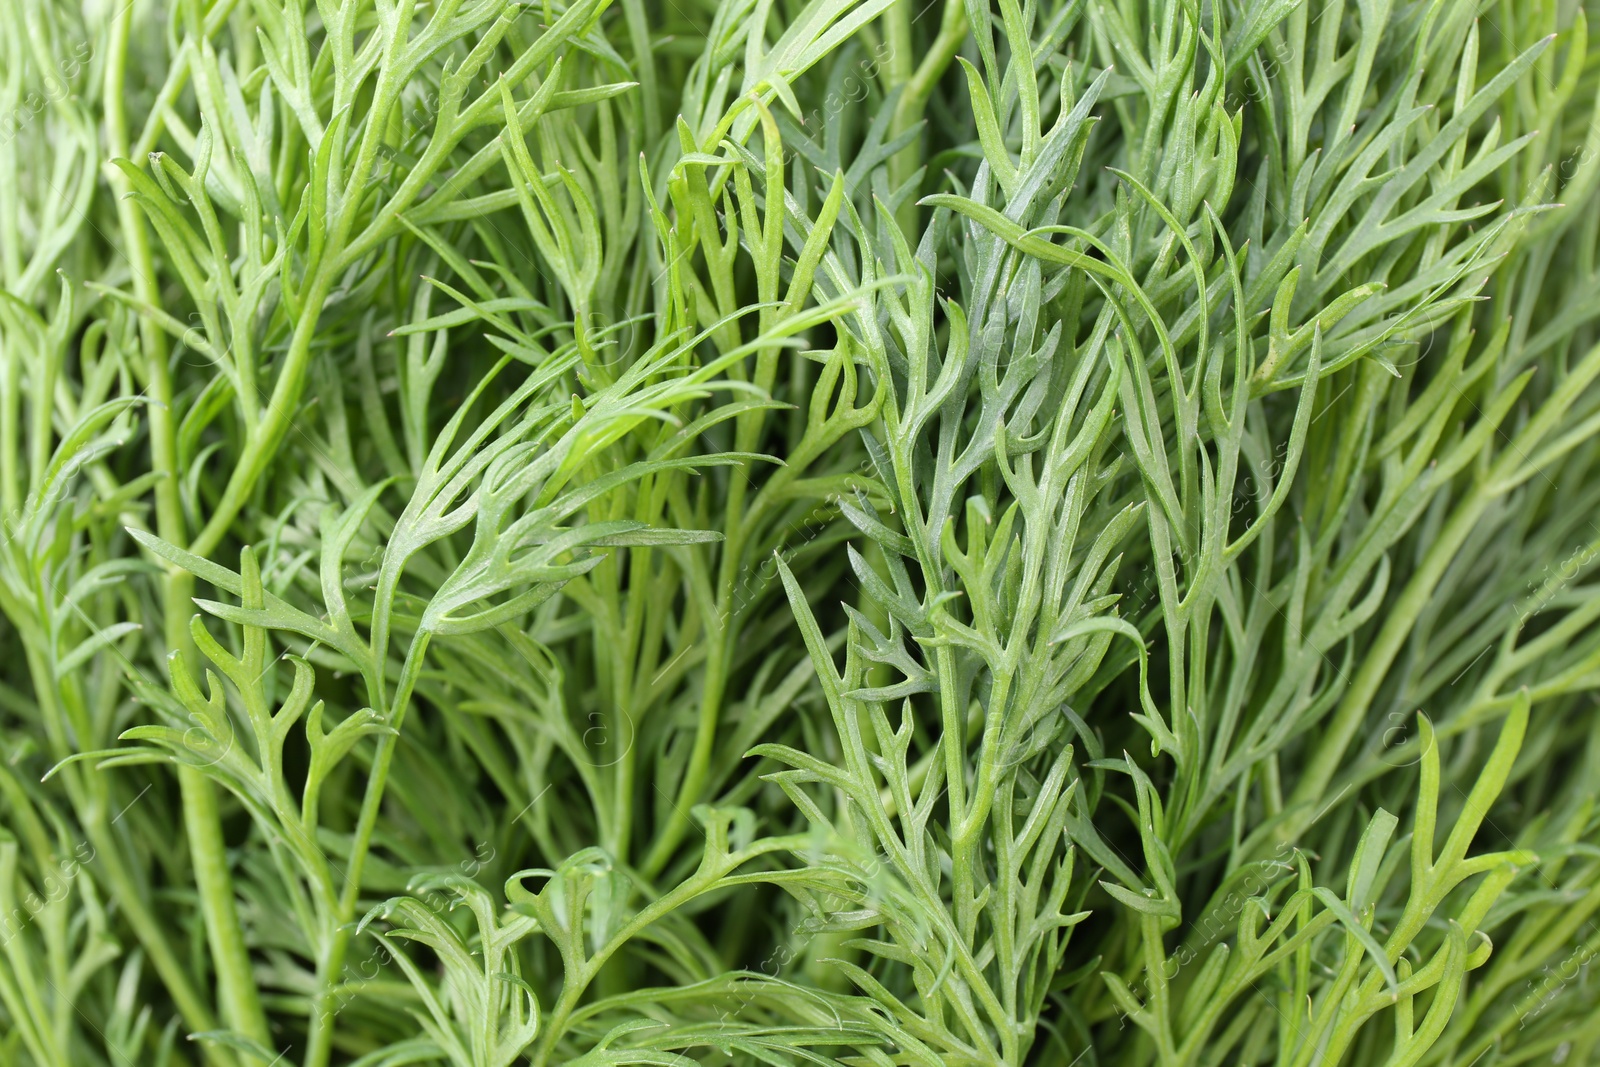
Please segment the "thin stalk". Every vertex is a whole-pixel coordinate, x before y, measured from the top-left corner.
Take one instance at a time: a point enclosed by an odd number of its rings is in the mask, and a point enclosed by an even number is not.
[[[425,630],[417,634],[408,653],[391,707],[389,731],[380,736],[355,829],[338,912],[327,948],[318,963],[318,987],[313,999],[305,1067],[325,1067],[331,1053],[334,987],[343,968],[356,909],[359,903],[361,880],[398,739],[414,689],[420,675],[430,636]]]
[[[219,983],[224,1016],[230,1026],[263,1043],[270,1040],[237,912],[231,874],[228,868],[214,787],[199,769],[181,764],[178,771],[190,852],[198,879],[201,905]],[[151,402],[148,414],[152,467],[160,476],[154,488],[158,532],[164,539],[181,546],[185,539],[176,462],[172,388],[167,365],[166,339],[160,328],[145,317],[139,322]],[[156,307],[162,303],[145,227],[132,201],[126,177],[116,167],[107,167],[108,178],[117,194],[117,209],[135,289],[140,299]],[[106,134],[110,155],[116,159],[126,154],[125,73],[132,4],[123,4],[114,18],[105,77]],[[188,644],[186,621],[193,582],[187,572],[169,567],[163,583],[165,641],[169,649],[182,649]],[[164,939],[158,947],[148,946],[158,967],[176,968]],[[184,977],[167,984],[185,1000],[199,1002]],[[195,1002],[183,1010],[193,1025],[208,1026]],[[207,1052],[222,1063],[232,1058],[218,1049]]]
[[[905,54],[908,73],[891,120],[889,138],[898,137],[922,120],[927,104],[940,80],[966,39],[968,28],[962,0],[946,0],[938,32],[930,48],[913,72],[909,71],[911,53],[909,40]],[[890,159],[890,187],[895,190],[912,178],[922,163],[922,146],[920,136]],[[909,196],[898,208],[895,219],[907,237],[914,240],[918,232],[918,209],[916,196]],[[902,53],[892,34],[888,40],[893,51],[890,57],[891,70],[898,72],[895,62]],[[891,11],[905,8],[906,0],[901,0]],[[909,38],[909,22],[904,30]]]
[[[213,552],[230,527],[285,437],[304,385],[320,310],[331,286],[328,269],[318,270],[305,295],[305,312],[296,324],[284,365],[265,408],[265,414],[228,481],[222,496],[205,525],[188,549],[195,554],[205,556]]]
[[[716,597],[706,620],[707,649],[694,745],[679,792],[665,823],[641,869],[645,879],[654,879],[664,867],[689,827],[688,809],[699,802],[708,777],[731,664],[731,650],[739,574],[745,546],[747,516],[745,504],[749,483],[741,473],[731,478],[725,516],[726,539],[722,548]],[[753,412],[741,418],[737,431],[736,449],[752,449],[766,421],[764,412]],[[770,389],[770,371],[759,384]]]
[[[708,621],[706,637],[709,645],[705,660],[702,695],[697,719],[695,740],[687,770],[667,820],[641,868],[644,878],[653,879],[664,868],[689,827],[688,809],[698,802],[707,777],[726,688],[729,656],[727,634],[732,612],[723,609]],[[725,590],[727,596],[719,598],[719,604],[726,606],[732,595],[732,588]]]
[[[202,913],[206,923],[213,960],[217,969],[218,997],[224,1018],[231,1027],[267,1047],[272,1044],[236,907],[232,877],[228,866],[214,787],[199,768],[180,767],[185,824]]]

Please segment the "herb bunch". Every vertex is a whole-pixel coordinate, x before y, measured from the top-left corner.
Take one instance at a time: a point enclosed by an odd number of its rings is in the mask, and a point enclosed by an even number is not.
[[[745,1064],[1382,1067],[1600,1063],[1600,810],[1600,584],[1600,62],[1578,0],[398,0],[13,0],[0,21],[0,1063],[55,1065]]]

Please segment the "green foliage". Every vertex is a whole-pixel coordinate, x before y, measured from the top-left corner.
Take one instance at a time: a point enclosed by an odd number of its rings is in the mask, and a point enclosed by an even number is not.
[[[12,0],[0,20],[0,1062],[24,1065],[869,1065],[873,1067],[1407,1067],[1600,1063],[1600,725],[1600,69],[1583,0],[673,0]]]

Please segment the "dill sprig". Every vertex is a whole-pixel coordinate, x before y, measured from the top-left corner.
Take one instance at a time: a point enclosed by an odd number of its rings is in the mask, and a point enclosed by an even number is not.
[[[1600,947],[1600,587],[1600,200],[1600,71],[1578,0],[932,0],[113,0],[14,0],[0,21],[0,690],[0,1062],[56,1065],[785,1064],[1169,1067],[1590,1063],[1600,1054],[1600,996],[1587,972]]]

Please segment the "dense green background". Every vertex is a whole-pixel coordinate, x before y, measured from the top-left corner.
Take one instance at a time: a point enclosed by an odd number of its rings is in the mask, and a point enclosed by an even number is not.
[[[774,1064],[1392,1067],[1600,1063],[1599,585],[1600,56],[1570,0],[576,0],[7,0],[0,27],[0,1063],[26,1065]]]

